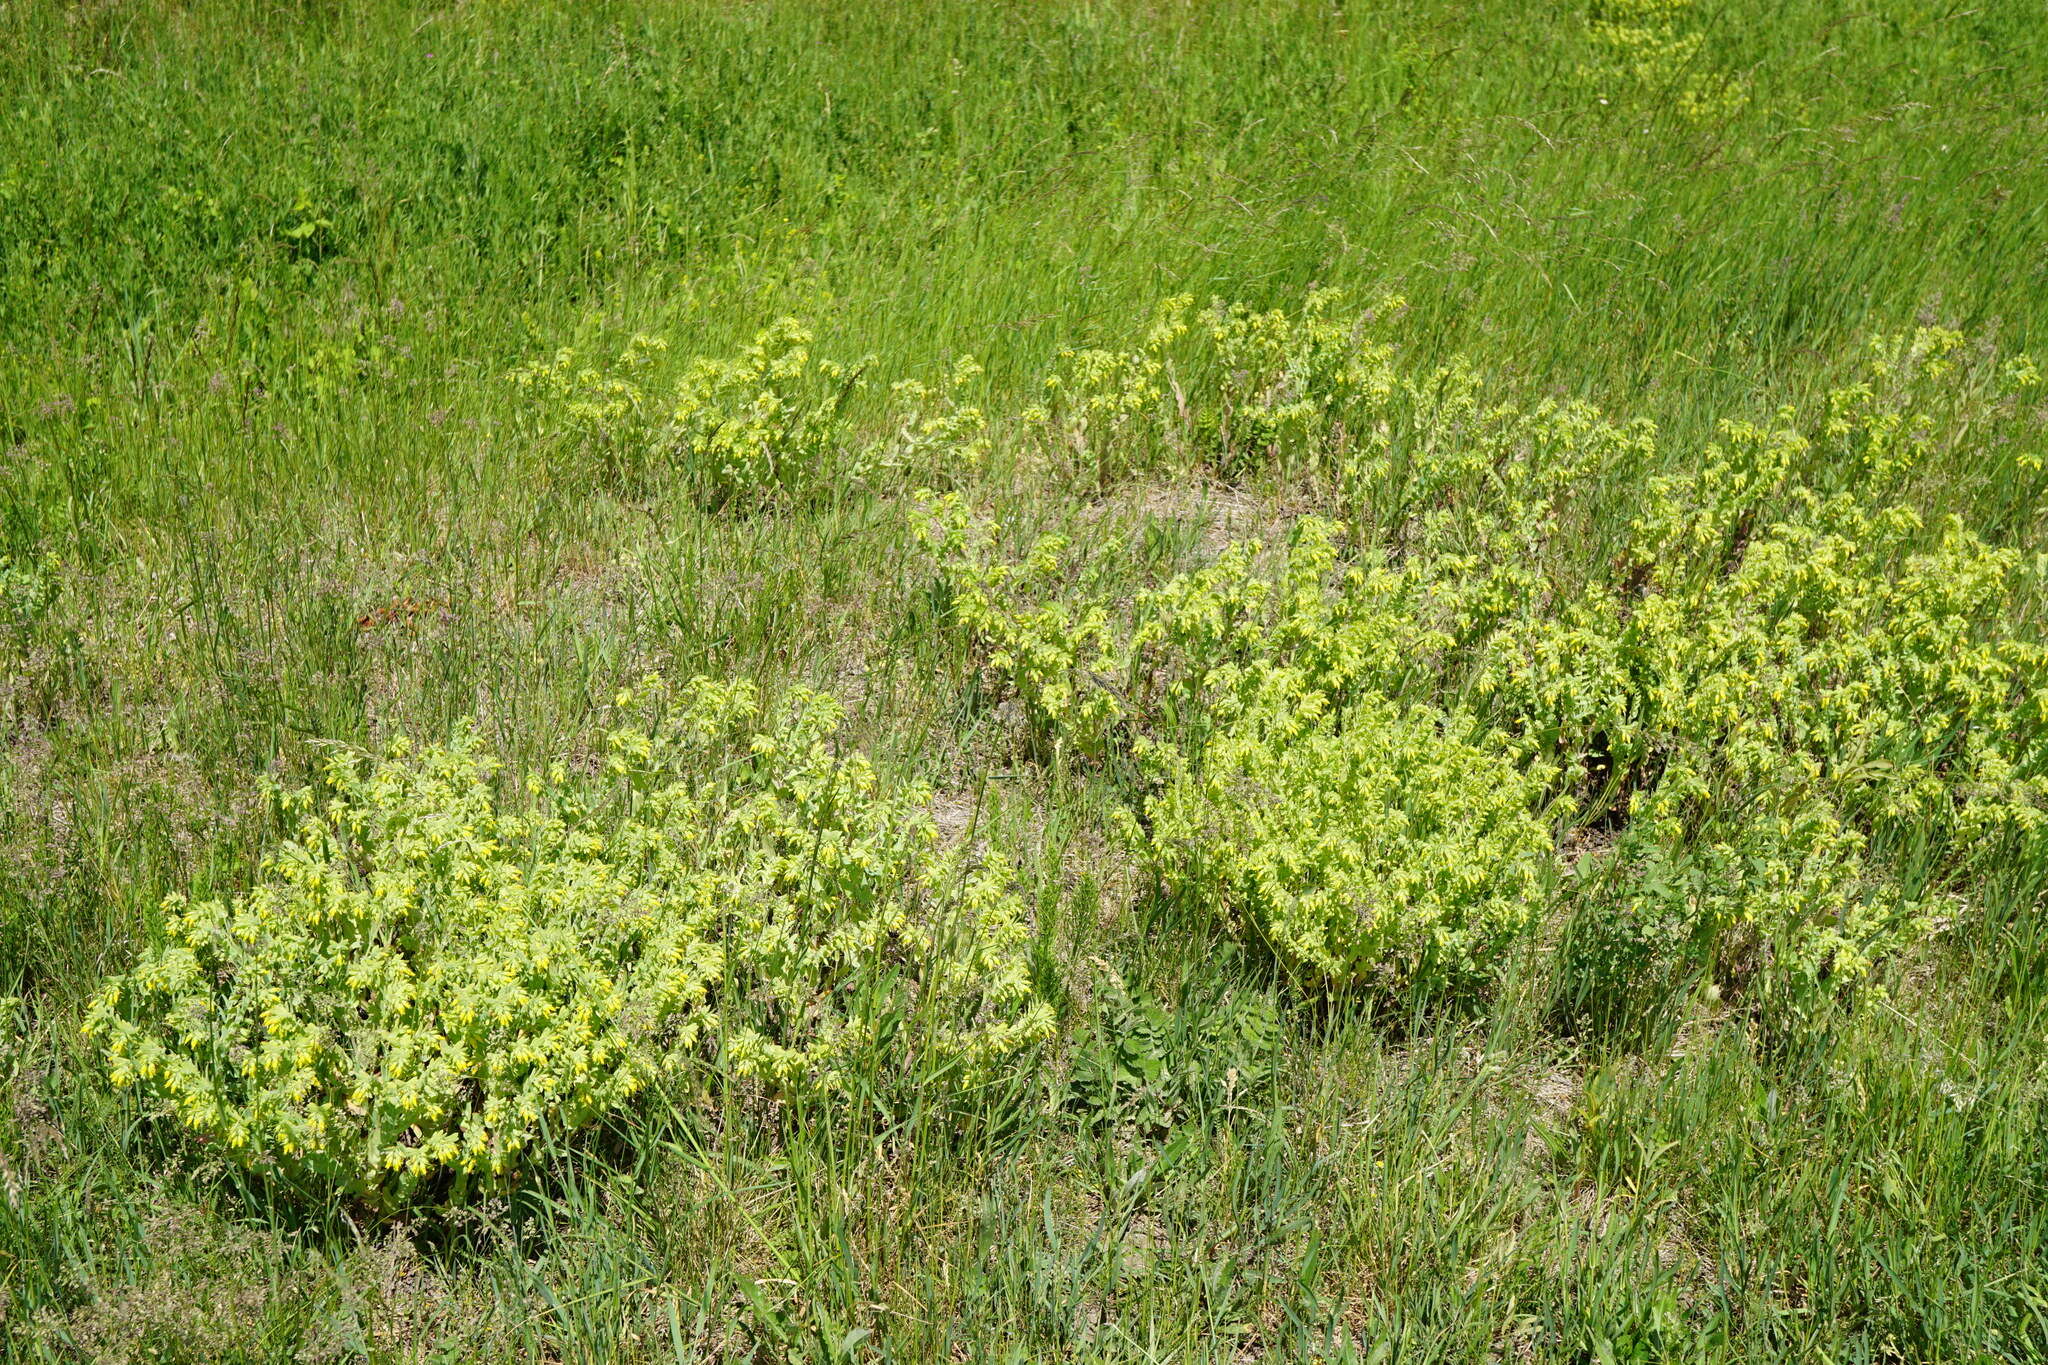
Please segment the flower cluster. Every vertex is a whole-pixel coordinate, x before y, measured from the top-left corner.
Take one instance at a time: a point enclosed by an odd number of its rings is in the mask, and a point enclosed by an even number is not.
[[[1187,315],[1194,299],[1182,294],[1159,304],[1146,338],[1137,350],[1124,352],[1095,348],[1061,350],[1056,368],[1043,379],[1045,404],[1026,411],[1026,420],[1047,428],[1055,458],[1101,483],[1155,463],[1164,449],[1160,437],[1178,434],[1177,405],[1169,403],[1171,350],[1189,331]]]
[[[1206,442],[1221,473],[1231,476],[1246,468],[1275,467],[1301,473],[1350,462],[1358,445],[1376,440],[1373,418],[1393,396],[1396,382],[1391,347],[1366,339],[1370,316],[1341,316],[1342,292],[1328,288],[1310,291],[1298,317],[1279,309],[1255,311],[1240,305],[1213,304],[1206,322],[1217,374],[1213,407],[1205,405]],[[1402,299],[1386,299],[1376,312],[1399,310]]]
[[[1961,872],[2004,839],[2037,839],[2048,826],[2048,650],[2000,631],[2020,559],[1971,535],[1955,520],[1933,531],[1909,507],[1816,488],[1800,471],[1814,451],[1794,430],[1729,424],[1696,473],[1659,481],[1631,534],[1622,581],[1591,586],[1563,612],[1529,600],[1480,647],[1472,677],[1496,721],[1529,738],[1587,787],[1591,804],[1626,817],[1630,833],[1619,856],[1640,858],[1645,841],[1709,868],[1689,914],[1727,944],[1756,934],[1767,949],[1754,957],[1767,991],[1798,1012],[1864,976],[1873,961],[1925,931],[1928,914],[1866,854],[1872,840],[1912,850],[1919,866]],[[1851,429],[1846,460],[1868,487],[1901,455],[1898,444]]]
[[[1137,350],[1067,349],[1044,381],[1046,404],[1026,414],[1046,429],[1049,457],[1100,483],[1161,465],[1200,462],[1231,478],[1256,470],[1317,471],[1348,458],[1355,446],[1375,439],[1375,422],[1396,387],[1390,348],[1369,338],[1366,331],[1379,314],[1406,306],[1397,296],[1364,315],[1344,315],[1341,290],[1311,290],[1298,316],[1279,309],[1259,311],[1218,299],[1192,318],[1193,296],[1177,296],[1160,303]]]
[[[571,346],[557,349],[552,356],[511,370],[506,380],[527,393],[528,405],[522,412],[543,433],[559,433],[577,442],[617,475],[635,470],[645,456],[655,404],[646,390],[648,375],[668,349],[665,338],[636,333],[608,366],[592,363]]]
[[[862,480],[910,475],[941,487],[959,481],[984,467],[992,445],[988,418],[968,396],[984,371],[973,357],[960,357],[936,385],[913,378],[899,380],[890,387],[890,413],[881,439],[870,444],[853,476]]]

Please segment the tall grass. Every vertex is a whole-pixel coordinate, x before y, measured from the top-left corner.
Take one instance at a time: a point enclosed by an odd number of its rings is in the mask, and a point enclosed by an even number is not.
[[[22,3],[0,14],[0,584],[0,995],[21,999],[0,1040],[0,1341],[19,1359],[1659,1359],[2032,1360],[2048,1355],[2048,1110],[2043,1101],[2048,865],[2006,858],[1944,933],[1883,967],[1886,992],[1811,1055],[1766,1055],[1703,996],[1646,1044],[1560,1031],[1555,926],[1516,958],[1480,1015],[1319,1004],[1152,886],[1116,840],[1117,776],[1034,757],[984,697],[913,540],[906,488],[842,488],[764,510],[712,509],[672,486],[612,478],[581,444],[536,435],[508,370],[567,345],[606,355],[644,331],[684,354],[729,354],[777,315],[808,317],[821,352],[868,364],[850,427],[879,426],[889,383],[977,356],[996,449],[963,483],[1012,530],[1122,540],[1127,588],[1299,512],[1313,490],[1162,474],[1097,490],[1046,475],[1014,419],[1064,346],[1133,346],[1165,295],[1293,305],[1315,284],[1406,300],[1373,324],[1415,374],[1463,354],[1505,399],[1570,393],[1660,425],[1666,459],[1686,465],[1723,417],[1759,417],[1840,383],[1867,335],[1936,321],[2013,352],[2048,347],[2048,30],[2033,5],[1328,3],[472,4]],[[1060,1036],[1004,1080],[924,1105],[774,1105],[728,1080],[653,1096],[597,1134],[554,1144],[540,1179],[455,1215],[379,1221],[346,1202],[293,1201],[113,1092],[77,1031],[88,993],[154,933],[164,893],[243,890],[279,833],[259,779],[308,777],[326,743],[441,734],[466,715],[515,771],[580,760],[616,687],[650,669],[830,690],[880,767],[939,787],[945,816],[1018,862],[1034,906],[1037,986],[1061,1011]],[[2039,446],[2038,420],[1958,403],[1957,440],[1913,497],[2034,558],[2043,510],[1975,457],[1977,433]],[[1118,1028],[1120,992],[1163,1012],[1143,1046],[1194,1095],[1161,1127],[1088,1112],[1068,1078]],[[1257,1083],[1240,1090],[1206,1050],[1246,998],[1275,1012]],[[1588,576],[1631,508],[1621,488],[1584,541]],[[2025,601],[2008,629],[2038,641],[2041,603]]]

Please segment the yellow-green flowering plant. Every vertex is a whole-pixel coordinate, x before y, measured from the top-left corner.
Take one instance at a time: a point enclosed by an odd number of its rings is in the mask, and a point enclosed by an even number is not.
[[[870,443],[854,473],[863,482],[913,474],[925,483],[943,487],[959,482],[984,467],[992,445],[989,419],[969,395],[984,371],[973,357],[960,357],[935,385],[913,378],[899,380],[890,387],[890,411],[884,436]]]
[[[1460,769],[1485,829],[1512,829],[1511,810],[1578,811],[1627,837],[1586,867],[1653,868],[1666,884],[1713,883],[1654,899],[1611,898],[1619,937],[1592,954],[1634,961],[1625,939],[1693,955],[1696,968],[1798,1029],[1867,983],[1875,964],[1926,934],[1928,883],[1966,884],[1988,849],[2048,838],[2048,652],[2015,624],[2048,568],[1915,506],[1929,461],[1956,459],[1973,411],[2009,409],[2039,384],[2037,368],[1932,327],[1874,342],[1863,371],[1820,409],[1725,423],[1703,451],[1674,462],[1649,423],[1617,424],[1583,402],[1500,402],[1468,365],[1403,377],[1319,301],[1299,318],[1219,308],[1206,338],[1234,359],[1194,393],[1150,388],[1113,410],[1150,429],[1148,450],[1205,428],[1185,414],[1230,412],[1234,468],[1291,470],[1351,515],[1348,525],[1304,517],[1282,547],[1243,541],[1161,584],[1107,591],[1099,568],[1112,553],[1044,539],[1014,562],[997,551],[1001,532],[952,500],[938,505],[926,536],[984,677],[1015,691],[1036,728],[1072,751],[1131,759],[1146,776],[1129,822],[1155,867],[1264,939],[1298,970],[1334,981],[1419,973],[1402,963],[1449,961],[1421,927],[1441,920],[1430,884],[1404,886],[1358,829],[1363,809],[1430,807],[1439,770],[1397,768],[1378,797],[1317,785],[1365,760],[1346,749],[1357,723],[1390,753],[1455,713],[1459,738],[1489,757]],[[1990,490],[2043,489],[2038,456],[1976,435]],[[1513,933],[1527,884],[1480,913]],[[1295,817],[1354,822],[1321,843]],[[1340,888],[1307,910],[1285,886]],[[1443,824],[1448,849],[1471,832]]]
[[[864,435],[848,420],[847,405],[866,388],[868,363],[849,365],[817,354],[812,329],[796,317],[782,317],[761,330],[735,356],[694,356],[678,369],[667,364],[667,339],[638,333],[607,362],[570,346],[508,372],[507,379],[527,396],[520,418],[537,437],[565,439],[613,476],[632,480],[663,471],[683,481],[708,505],[750,507],[831,487],[865,486],[911,474],[927,483],[946,483],[984,465],[992,445],[988,418],[970,396],[982,370],[972,356],[957,359],[935,383],[908,377],[891,385],[880,433]]]
[[[660,1046],[689,1047],[719,962],[703,908],[683,904],[607,856],[603,838],[544,805],[525,817],[501,811],[489,783],[492,766],[468,731],[417,756],[400,742],[373,763],[339,752],[328,761],[321,786],[283,796],[297,830],[266,859],[263,878],[245,897],[166,902],[163,938],[93,1001],[86,1028],[103,1043],[111,1079],[168,1099],[181,1123],[238,1153],[366,1195],[402,1190],[443,1169],[466,1177],[502,1175],[543,1132],[575,1129],[627,1099],[652,1076],[657,1026],[674,1031]],[[649,939],[665,941],[675,1006],[635,1018],[653,984],[621,970]]]
[[[1595,59],[1581,66],[1578,74],[1584,87],[1603,105],[1619,100],[1636,107],[1647,101],[1660,101],[1688,120],[1723,118],[1741,109],[1749,99],[1748,82],[1736,74],[1715,68],[1704,51],[1706,33],[1699,28],[1696,0],[1595,0],[1588,10],[1586,35]]]
[[[1459,992],[1482,988],[1542,906],[1555,861],[1549,823],[1536,813],[1543,789],[1505,752],[1467,739],[1468,721],[1367,693],[1338,710],[1290,669],[1266,670],[1249,707],[1202,745],[1192,761],[1172,764],[1162,790],[1147,800],[1142,844],[1169,885],[1198,895],[1248,938],[1264,942],[1294,975],[1318,986],[1404,989],[1416,985]]]
[[[1132,762],[1144,781],[1127,826],[1139,853],[1168,887],[1221,917],[1246,940],[1265,945],[1289,972],[1316,988],[1426,986],[1457,992],[1483,988],[1501,964],[1500,949],[1526,927],[1542,903],[1554,858],[1548,822],[1537,815],[1545,783],[1528,775],[1507,746],[1472,742],[1469,723],[1387,694],[1450,644],[1422,619],[1410,577],[1369,556],[1343,563],[1340,525],[1310,518],[1275,552],[1252,541],[1228,546],[1212,564],[1137,594],[1123,607],[1090,594],[1091,575],[1070,576],[1064,541],[1041,541],[1016,565],[994,557],[995,526],[974,520],[955,497],[937,503],[925,524],[958,619],[977,639],[979,665],[1015,689],[1035,727],[1081,754]]]
[[[526,429],[536,437],[556,436],[575,443],[583,457],[595,461],[610,477],[631,479],[641,474],[647,457],[650,425],[656,406],[648,387],[669,346],[664,337],[638,333],[606,364],[571,346],[560,347],[551,355],[515,368],[505,376],[521,392],[526,402],[515,410]]]
[[[710,505],[752,505],[815,488],[856,472],[847,462],[851,439],[842,419],[847,400],[864,385],[863,368],[815,356],[811,329],[794,317],[782,317],[763,329],[735,356],[695,356],[676,374],[665,367],[666,338],[635,335],[610,364],[597,363],[570,347],[509,372],[508,380],[531,396],[524,417],[537,432],[566,434],[620,475],[663,469],[677,475]]]
[[[953,618],[969,632],[976,666],[993,684],[1013,690],[1023,701],[1037,739],[1084,758],[1099,759],[1109,752],[1126,711],[1118,687],[1128,669],[1126,652],[1104,603],[1071,604],[1060,589],[1071,566],[1064,536],[1042,537],[1019,563],[1002,560],[996,555],[997,526],[973,516],[957,492],[926,502],[918,517],[917,536],[936,566]]]
[[[843,1090],[850,1073],[974,1077],[1049,1030],[1050,1012],[1030,997],[1023,912],[1001,866],[943,846],[918,789],[886,790],[866,760],[833,744],[839,711],[827,698],[799,693],[785,722],[766,725],[750,689],[699,682],[674,697],[652,684],[607,744],[614,797],[600,802],[559,769],[530,779],[517,809],[497,792],[493,763],[469,729],[418,753],[401,740],[375,759],[336,750],[316,787],[282,795],[294,833],[271,852],[253,889],[234,898],[167,901],[162,936],[93,1000],[85,1030],[101,1044],[112,1080],[166,1101],[182,1124],[246,1161],[387,1206],[433,1190],[460,1194],[516,1175],[538,1144],[603,1119],[656,1079],[713,1064],[792,1092]]]
[[[1026,417],[1046,429],[1052,457],[1064,466],[1101,484],[1156,463],[1164,453],[1185,447],[1186,415],[1171,368],[1172,349],[1189,331],[1188,313],[1194,298],[1184,294],[1163,301],[1155,311],[1152,324],[1139,348],[1128,352],[1089,347],[1063,349],[1053,370],[1043,379],[1044,404],[1027,412]]]
[[[1216,299],[1204,319],[1217,377],[1212,405],[1204,405],[1213,457],[1219,471],[1231,476],[1253,468],[1279,468],[1301,473],[1340,467],[1377,442],[1377,421],[1397,386],[1391,347],[1369,340],[1366,331],[1374,316],[1406,306],[1398,297],[1385,300],[1373,314],[1343,315],[1341,290],[1310,290],[1297,316],[1280,309],[1260,311]]]
[[[1048,1034],[1052,1020],[1048,1006],[1034,1000],[1027,969],[1028,921],[1007,867],[994,857],[944,845],[922,786],[886,787],[866,757],[837,743],[840,706],[822,694],[798,691],[783,724],[763,729],[751,687],[698,684],[683,699],[676,718],[613,733],[609,766],[627,784],[632,812],[622,827],[626,853],[717,906],[727,974],[717,1044],[733,1070],[782,1086],[827,1093],[846,1090],[856,1072],[882,1081],[943,1077],[952,1085],[973,1082],[1004,1057]],[[717,765],[703,762],[703,745],[736,723],[747,735],[743,761]],[[665,701],[657,685],[642,705]]]
[[[847,400],[863,383],[863,366],[849,366],[813,355],[814,334],[799,320],[785,316],[764,329],[735,358],[699,357],[691,362],[677,384],[657,440],[671,461],[711,504],[759,502],[776,494],[818,487],[835,475],[848,437],[841,420]]]

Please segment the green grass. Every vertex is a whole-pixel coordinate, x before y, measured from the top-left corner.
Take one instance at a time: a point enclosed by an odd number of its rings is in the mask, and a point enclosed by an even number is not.
[[[810,319],[822,354],[870,362],[848,426],[876,430],[889,384],[976,355],[996,450],[963,491],[1014,531],[1128,537],[1111,582],[1120,593],[1314,506],[1313,484],[1159,471],[1097,491],[1050,472],[1018,415],[1063,346],[1134,346],[1166,295],[1295,307],[1314,284],[1407,300],[1374,323],[1410,374],[1465,355],[1503,400],[1571,394],[1658,424],[1667,462],[1689,468],[1718,422],[1818,399],[1851,372],[1867,337],[1939,322],[2008,353],[2048,350],[2048,35],[2035,5],[1701,1],[1671,21],[1696,46],[1642,73],[1598,39],[1599,6],[1475,3],[466,4],[0,4],[0,551],[55,587],[47,604],[0,575],[0,994],[23,999],[20,1039],[0,1048],[0,1343],[22,1360],[1172,1359],[2029,1361],[2048,1357],[2048,864],[1994,859],[1951,928],[1880,968],[1886,988],[1809,1052],[1760,1050],[1732,1008],[1701,998],[1651,1043],[1600,1042],[1556,1026],[1556,924],[1521,951],[1485,1010],[1456,1013],[1305,994],[1151,883],[1113,832],[1124,795],[1112,774],[1038,759],[983,695],[913,540],[910,489],[881,480],[758,509],[711,508],[661,478],[616,478],[586,446],[542,431],[507,371],[568,344],[606,355],[641,331],[685,354],[729,354],[778,315]],[[380,1221],[344,1203],[294,1202],[113,1090],[77,1028],[92,990],[133,962],[167,892],[246,889],[279,829],[261,778],[306,779],[327,742],[442,735],[465,715],[516,771],[583,754],[616,688],[652,669],[830,690],[885,771],[926,780],[1020,867],[1060,1036],[987,1092],[888,1111],[765,1101],[740,1086],[654,1095],[601,1132],[566,1142],[517,1194],[449,1215]],[[2039,414],[1959,405],[1953,442],[1909,496],[2033,560],[2048,549],[2042,503],[1985,452],[2042,449]],[[1117,1027],[1115,981],[1165,1003],[1161,1064],[1197,1078],[1164,1132],[1090,1121],[1059,1101],[1079,1057]],[[1220,1089],[1203,1022],[1242,995],[1271,1001],[1280,1024],[1256,1086]],[[1585,575],[1637,490],[1603,489]],[[2003,625],[2038,642],[2038,590]]]

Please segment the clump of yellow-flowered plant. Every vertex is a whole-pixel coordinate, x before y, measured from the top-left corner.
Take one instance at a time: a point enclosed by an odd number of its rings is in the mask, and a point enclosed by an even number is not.
[[[609,785],[574,784],[560,768],[527,780],[522,802],[505,801],[493,780],[496,766],[469,728],[424,751],[397,740],[375,759],[337,749],[317,786],[281,795],[294,827],[246,895],[166,902],[162,937],[93,1000],[85,1030],[101,1043],[112,1080],[164,1100],[182,1124],[246,1161],[387,1206],[430,1191],[457,1194],[502,1183],[545,1143],[606,1117],[661,1078],[715,1065],[787,1093],[834,1093],[850,1080],[933,1075],[958,1085],[1049,1031],[1049,1010],[1033,1000],[1025,963],[1025,918],[1002,867],[943,845],[920,790],[885,786],[864,757],[835,743],[839,709],[826,697],[798,693],[781,723],[766,723],[751,688],[697,681],[676,696],[651,683],[607,741]]]
[[[1747,80],[1708,61],[1696,0],[1594,0],[1587,13],[1586,37],[1594,59],[1579,68],[1580,81],[1602,105],[1621,100],[1636,106],[1656,100],[1689,120],[1698,121],[1735,114],[1749,101]]]
[[[736,356],[694,356],[675,374],[664,363],[667,338],[642,334],[633,337],[610,364],[594,362],[570,347],[511,371],[507,379],[533,397],[525,419],[542,432],[557,432],[576,440],[615,476],[641,477],[650,472],[673,473],[709,506],[750,505],[815,488],[847,472],[843,465],[850,438],[841,420],[848,399],[863,386],[862,368],[815,355],[811,330],[795,317],[783,317],[764,328]]]
[[[1560,967],[1576,984],[1624,994],[1689,981],[1749,1000],[1770,1032],[1801,1029],[1868,984],[1875,964],[1930,932],[1937,889],[1965,887],[1988,849],[2048,841],[2048,652],[2015,624],[2015,604],[2048,570],[1914,505],[1930,464],[1958,458],[1973,413],[2011,407],[2040,382],[2028,357],[1995,360],[1939,326],[1874,341],[1862,370],[1815,411],[1725,423],[1704,450],[1672,458],[1649,423],[1616,423],[1581,401],[1502,402],[1468,365],[1409,376],[1323,298],[1297,318],[1216,307],[1206,340],[1232,357],[1195,387],[1137,353],[1086,372],[1131,380],[1089,386],[1140,453],[1181,445],[1221,474],[1294,477],[1348,517],[1301,519],[1285,547],[1235,542],[1206,564],[1148,587],[1108,586],[1116,546],[1084,554],[1058,535],[1004,555],[999,529],[952,496],[929,504],[922,531],[986,687],[1013,692],[1046,751],[1136,772],[1129,825],[1163,885],[1207,905],[1312,980],[1481,981],[1533,915],[1551,853],[1544,817],[1598,822],[1603,851],[1579,860],[1580,913]],[[1972,458],[1999,497],[2041,482],[2038,456],[1989,446]]]
[[[1310,290],[1298,314],[1215,301],[1198,315],[1188,294],[1162,301],[1137,349],[1065,348],[1043,383],[1045,401],[1025,412],[1026,423],[1041,429],[1049,459],[1102,485],[1127,474],[1168,466],[1206,465],[1227,478],[1270,467],[1299,472],[1321,469],[1372,433],[1370,423],[1356,420],[1388,399],[1394,382],[1390,349],[1366,335],[1375,318],[1406,306],[1396,295],[1364,313],[1347,312],[1342,290]]]
[[[1556,864],[1542,775],[1522,766],[1516,745],[1478,731],[1472,717],[1389,696],[1387,689],[1450,642],[1424,623],[1404,578],[1381,563],[1340,564],[1339,525],[1308,518],[1276,554],[1254,541],[1230,545],[1215,562],[1118,603],[1073,565],[1067,541],[1048,536],[1017,564],[993,555],[994,530],[952,496],[929,504],[921,533],[936,553],[956,618],[969,630],[992,686],[1014,690],[1037,734],[1076,759],[1132,766],[1141,783],[1125,826],[1136,850],[1170,893],[1188,897],[1272,952],[1288,973],[1314,988],[1422,988],[1461,995],[1485,989],[1546,899]]]
[[[798,318],[782,317],[761,330],[734,356],[698,355],[676,369],[665,362],[670,343],[662,337],[638,333],[607,363],[568,348],[513,370],[507,378],[530,397],[521,418],[538,435],[566,438],[609,476],[631,482],[662,475],[678,480],[708,507],[747,509],[830,490],[869,486],[883,479],[910,477],[933,484],[954,480],[982,466],[992,445],[988,419],[971,396],[982,367],[971,357],[959,357],[934,384],[908,377],[892,383],[875,428],[859,427],[848,414],[849,404],[867,388],[867,362],[850,364],[817,354],[814,332]]]

